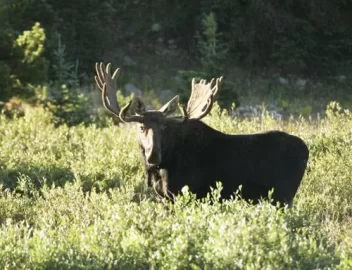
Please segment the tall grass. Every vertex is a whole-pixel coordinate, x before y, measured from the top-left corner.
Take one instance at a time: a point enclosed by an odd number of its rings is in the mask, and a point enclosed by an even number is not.
[[[217,108],[205,120],[209,125],[226,133],[248,133],[274,129],[284,130],[302,137],[310,147],[310,158],[308,168],[291,209],[278,210],[265,201],[255,206],[249,205],[237,198],[221,204],[217,200],[222,185],[212,191],[212,198],[196,201],[191,193],[185,188],[183,196],[178,197],[175,204],[160,201],[152,191],[145,188],[143,175],[132,124],[118,127],[111,124],[105,128],[99,128],[93,125],[68,127],[64,125],[55,128],[52,115],[41,109],[28,109],[24,117],[10,120],[0,115],[0,267],[6,269],[227,269],[352,269],[352,116],[349,111],[342,110],[335,102],[327,108],[327,115],[324,119],[312,120],[300,118],[282,122],[265,115],[251,119],[231,118]]]

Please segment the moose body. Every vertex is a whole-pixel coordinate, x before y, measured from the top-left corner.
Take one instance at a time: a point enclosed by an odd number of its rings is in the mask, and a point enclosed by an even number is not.
[[[160,122],[155,126],[162,127],[156,131],[158,135],[152,134],[161,143],[153,147],[153,151],[161,153],[150,153],[150,155],[161,156],[161,161],[156,165],[148,164],[145,148],[145,136],[144,132],[148,132],[148,125],[139,133],[139,143],[148,178],[154,178],[154,182],[149,181],[149,185],[153,185],[158,193],[163,196],[169,196],[169,193],[176,195],[186,185],[200,198],[205,197],[210,190],[210,187],[215,187],[217,181],[222,182],[223,188],[221,196],[228,199],[242,185],[241,196],[245,199],[256,202],[262,197],[267,197],[269,190],[274,189],[272,201],[291,204],[305,171],[309,153],[306,144],[299,138],[280,131],[243,135],[228,135],[215,130],[199,120],[191,119],[181,123],[170,118],[164,119],[160,118]],[[146,124],[149,115],[145,114]]]
[[[102,63],[96,66],[97,75],[95,78],[98,86],[102,91],[102,100],[105,107],[120,118],[121,122],[135,122],[138,127],[138,142],[146,173],[147,184],[155,189],[158,194],[170,198],[178,194],[185,185],[200,198],[205,197],[210,190],[218,181],[222,182],[223,188],[221,196],[228,199],[241,187],[241,196],[245,199],[257,202],[260,198],[268,196],[269,191],[273,189],[272,201],[291,204],[303,177],[307,164],[309,153],[307,146],[300,138],[280,131],[243,135],[232,135],[221,133],[199,120],[210,112],[215,97],[219,90],[222,78],[217,79],[213,87],[214,80],[207,84],[205,79],[196,84],[192,79],[192,93],[186,108],[183,108],[184,117],[170,117],[178,108],[178,95],[172,99],[160,109],[146,111],[144,103],[137,97],[121,109],[116,100],[115,84],[119,68],[110,76],[110,63],[106,68]],[[135,114],[131,116],[126,115],[130,108]]]

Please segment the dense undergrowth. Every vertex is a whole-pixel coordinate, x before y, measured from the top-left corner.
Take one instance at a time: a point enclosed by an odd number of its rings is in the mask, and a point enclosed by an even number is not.
[[[0,268],[5,269],[219,269],[352,269],[352,116],[349,111],[342,110],[335,102],[328,107],[326,117],[312,120],[297,118],[282,122],[265,115],[257,118],[243,120],[236,118],[231,118],[217,108],[205,120],[209,125],[227,133],[248,133],[274,129],[284,130],[302,137],[310,147],[310,158],[308,168],[291,209],[285,208],[278,210],[265,201],[255,206],[247,204],[236,197],[231,201],[221,203],[217,201],[221,185],[214,190],[207,200],[196,201],[188,190],[184,188],[184,196],[180,196],[173,205],[162,201],[150,190],[146,189],[132,126],[128,125],[119,127],[112,124],[104,128],[93,126],[55,126],[52,114],[42,109],[27,109],[24,117],[10,120],[0,115]]]

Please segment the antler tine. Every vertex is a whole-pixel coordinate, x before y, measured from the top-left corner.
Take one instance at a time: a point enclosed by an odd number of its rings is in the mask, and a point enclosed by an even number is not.
[[[98,63],[97,62],[95,66],[96,70],[97,76],[94,77],[97,85],[102,92],[102,101],[104,106],[107,110],[112,111],[109,107],[109,101],[106,96],[106,85],[104,82],[104,78],[102,77],[104,73],[101,70]],[[116,115],[115,112],[114,114]]]
[[[94,77],[96,82],[96,83],[100,90],[103,90],[103,83],[104,85],[103,81],[101,70],[99,68],[99,64],[97,63],[95,64],[96,74],[98,74]]]
[[[223,76],[220,76],[222,77],[216,79],[214,87],[212,88],[213,96],[216,97],[221,87],[222,79],[223,81]],[[214,80],[215,79],[212,79],[211,85]]]
[[[112,76],[111,75],[111,66],[110,62],[106,67],[103,63],[98,64],[97,62],[95,66],[97,76],[95,76],[95,80],[97,85],[102,92],[102,101],[105,108],[110,111],[114,114],[118,116],[120,111],[120,107],[117,101],[116,96],[116,83],[118,75],[118,74],[120,70],[119,68],[116,69]]]
[[[190,98],[187,104],[186,114],[186,118],[200,119],[207,115],[210,111],[212,107],[214,101],[217,95],[221,85],[222,77],[216,79],[212,79],[208,84],[205,79],[201,79],[197,84],[194,77],[192,80],[192,90]],[[215,85],[214,83],[215,80]]]

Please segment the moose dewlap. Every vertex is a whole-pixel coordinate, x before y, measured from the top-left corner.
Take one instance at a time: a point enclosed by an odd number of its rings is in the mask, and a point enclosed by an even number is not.
[[[110,63],[105,67],[103,63],[96,64],[96,83],[102,91],[102,100],[105,107],[120,118],[121,122],[136,122],[138,129],[138,142],[142,159],[144,164],[147,184],[155,189],[159,195],[170,198],[179,193],[184,186],[188,185],[191,191],[196,194],[198,198],[205,197],[210,190],[210,187],[215,187],[217,181],[221,181],[223,186],[222,197],[229,198],[242,186],[241,195],[244,199],[256,201],[267,196],[270,190],[274,190],[272,197],[274,203],[278,202],[291,204],[303,177],[307,165],[309,154],[306,144],[298,137],[278,131],[244,135],[231,135],[222,133],[208,126],[200,120],[210,112],[214,101],[220,89],[222,77],[207,83],[204,79],[197,83],[192,79],[192,92],[186,108],[183,108],[183,117],[171,117],[178,107],[179,99],[177,95],[160,109],[146,111],[144,103],[137,97],[121,109],[116,99],[116,82],[119,69],[111,76]],[[132,116],[127,116],[127,111],[135,112]]]

